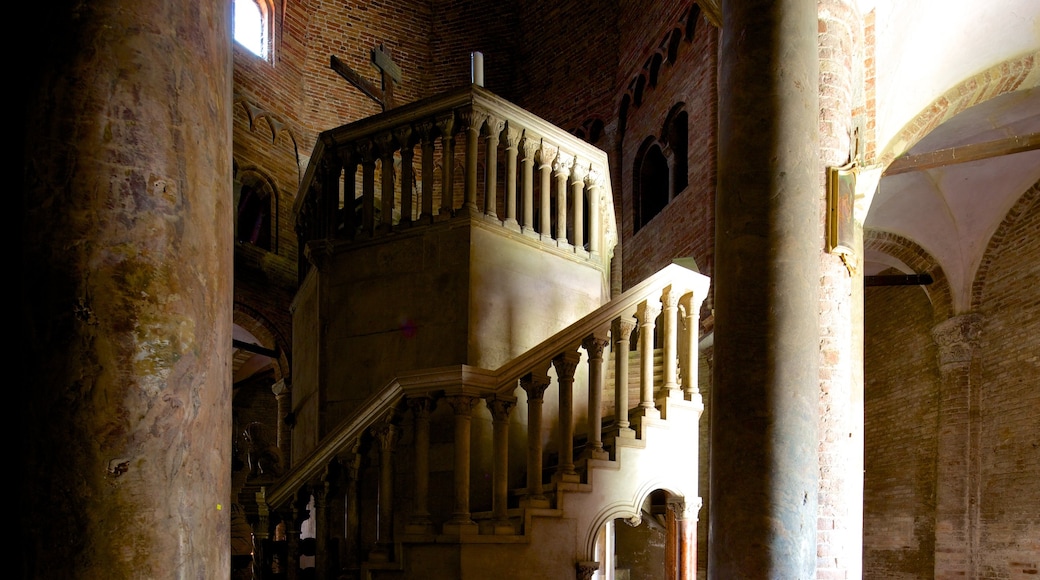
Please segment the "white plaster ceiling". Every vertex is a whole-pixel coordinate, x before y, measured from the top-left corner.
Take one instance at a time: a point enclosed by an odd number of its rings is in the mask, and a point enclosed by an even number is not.
[[[994,156],[990,158],[882,176],[865,222],[865,228],[898,234],[915,242],[938,261],[948,279],[956,308],[963,311],[967,307],[973,279],[991,237],[1017,199],[1040,178],[1040,149]],[[909,149],[906,155],[915,155],[945,149],[1040,133],[1040,88],[1031,88],[1001,95],[966,110],[942,124]],[[912,274],[910,269],[891,257],[868,251],[865,257],[865,274],[870,275],[890,267]]]

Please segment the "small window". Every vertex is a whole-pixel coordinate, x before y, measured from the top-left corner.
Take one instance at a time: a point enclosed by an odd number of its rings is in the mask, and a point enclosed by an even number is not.
[[[255,0],[233,0],[233,31],[234,39],[245,48],[261,58],[267,58],[268,50],[267,18],[262,3]]]
[[[659,144],[652,138],[647,138],[636,158],[634,192],[633,200],[634,204],[634,221],[633,225],[634,233],[644,226],[654,217],[664,209],[669,200],[669,169],[668,164]]]
[[[251,185],[242,185],[237,211],[236,236],[238,242],[251,244],[266,250],[271,250],[271,201],[265,190]]]

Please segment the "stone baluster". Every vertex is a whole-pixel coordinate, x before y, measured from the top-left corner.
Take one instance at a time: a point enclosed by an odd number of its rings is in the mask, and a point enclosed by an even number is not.
[[[539,231],[542,241],[552,241],[551,222],[551,181],[553,165],[557,155],[557,148],[548,144],[543,141],[539,153],[539,168],[541,180],[540,195],[541,202],[540,207]]]
[[[281,454],[281,465],[286,471],[289,467],[290,448],[291,440],[290,438],[291,430],[286,422],[286,420],[291,410],[291,392],[285,379],[281,379],[272,386],[272,391],[276,399],[277,411],[276,444]]]
[[[305,495],[302,502],[303,506],[298,504],[301,502],[294,502],[290,509],[286,510],[283,514],[282,520],[285,529],[286,543],[286,561],[282,563],[288,580],[296,580],[299,569],[299,548],[301,532],[301,524],[306,518],[306,498],[310,495]]]
[[[493,493],[492,507],[493,529],[495,534],[514,534],[515,530],[508,517],[508,483],[509,421],[510,413],[516,403],[516,398],[497,394],[487,398],[486,403],[492,415],[493,421]]]
[[[670,285],[662,293],[663,316],[662,333],[664,339],[662,369],[663,388],[667,397],[675,397],[682,398],[682,394],[677,381],[677,371],[678,305],[680,295],[677,289]]]
[[[469,508],[470,488],[470,468],[471,458],[470,439],[473,407],[480,401],[477,396],[466,394],[452,394],[444,398],[454,411],[455,424],[454,433],[454,508],[451,520],[444,524],[444,534],[477,534],[477,524],[472,520]]]
[[[602,237],[601,230],[600,201],[600,190],[602,186],[602,172],[595,168],[591,168],[586,178],[586,182],[589,200],[589,218],[588,249],[591,255],[598,255],[600,248],[600,241]]]
[[[428,509],[429,487],[430,416],[435,407],[435,400],[431,397],[423,395],[414,397],[408,399],[408,405],[412,410],[414,418],[414,454],[415,486],[414,509],[405,531],[410,534],[426,534],[434,532]]]
[[[361,157],[362,173],[362,217],[361,230],[365,236],[371,237],[374,233],[374,219],[375,161],[376,161],[374,144],[369,140],[364,140],[358,143],[358,151]]]
[[[410,126],[405,125],[394,129],[393,134],[400,151],[401,159],[400,181],[401,195],[401,201],[399,222],[403,227],[411,224],[414,212],[414,184],[413,165],[414,149],[413,132]]]
[[[255,521],[251,523],[253,542],[253,572],[255,578],[263,578],[267,557],[265,553],[265,548],[270,535],[270,511],[266,499],[266,487],[260,487],[259,491],[254,493],[257,509],[257,516]]]
[[[341,163],[338,157],[330,154],[322,157],[320,163],[320,169],[322,177],[321,186],[321,208],[320,212],[321,236],[328,238],[335,237],[337,229],[337,214],[341,173]]]
[[[660,312],[660,306],[649,301],[642,301],[638,306],[636,315],[639,325],[639,333],[638,340],[640,356],[640,402],[636,412],[638,417],[660,418],[660,415],[654,404],[654,342],[655,320]]]
[[[422,161],[421,161],[422,197],[420,215],[420,220],[426,223],[432,221],[433,214],[434,170],[435,135],[433,122],[426,121],[418,124],[417,128],[420,137]]]
[[[450,113],[436,118],[436,124],[441,135],[442,155],[442,179],[441,206],[439,211],[441,216],[449,216],[453,214],[454,170],[454,114]]]
[[[693,292],[684,294],[680,299],[680,307],[683,314],[683,323],[682,328],[684,335],[683,348],[680,354],[680,361],[681,383],[687,399],[694,400],[699,394],[698,382],[699,344],[699,308],[695,308],[693,304]]]
[[[477,187],[478,145],[481,130],[488,116],[486,113],[469,108],[460,112],[459,117],[463,129],[466,133],[464,195],[463,207],[465,212],[474,215],[477,211]]]
[[[548,507],[549,503],[543,494],[542,473],[542,446],[541,439],[543,400],[544,393],[550,383],[545,371],[529,373],[520,379],[520,386],[526,392],[528,401],[527,469],[527,493],[523,503],[528,507]]]
[[[328,542],[330,529],[329,524],[329,510],[328,499],[331,485],[328,469],[319,482],[311,487],[314,501],[314,527],[315,531],[314,542],[314,563],[316,575],[320,574],[323,579],[327,576],[329,555]]]
[[[602,399],[604,383],[603,362],[603,350],[609,344],[605,332],[590,335],[583,340],[582,345],[588,354],[589,376],[588,411],[588,423],[587,427],[588,439],[584,454],[586,458],[599,459],[606,459],[609,455],[603,450],[602,435]]]
[[[573,157],[561,151],[558,155],[553,167],[555,176],[557,183],[556,192],[556,203],[557,217],[556,221],[557,229],[555,238],[558,246],[564,247],[569,245],[567,238],[567,213],[568,197],[567,182],[574,163]]]
[[[380,160],[381,190],[381,212],[379,230],[383,232],[392,230],[395,192],[394,155],[396,148],[395,140],[391,132],[379,133],[375,138],[376,145]]]
[[[577,158],[573,162],[570,176],[571,196],[573,200],[573,235],[572,243],[576,249],[583,249],[585,245],[584,220],[584,200],[585,176],[588,169],[580,165]]]
[[[619,317],[612,322],[611,333],[615,366],[615,423],[618,437],[633,437],[635,432],[631,429],[628,415],[629,395],[629,375],[630,337],[636,325],[634,320],[629,317]]]
[[[500,136],[505,126],[505,121],[490,114],[486,120],[487,135],[486,140],[485,171],[485,188],[484,213],[494,219],[498,219],[497,208],[497,159]]]
[[[344,551],[347,541],[345,534],[346,526],[346,515],[348,507],[348,499],[346,495],[348,476],[348,469],[351,459],[347,454],[339,454],[330,463],[324,479],[328,484],[326,503],[326,524],[323,541],[327,543],[323,549],[319,545],[317,557],[321,567],[318,574],[323,574],[320,570],[324,570],[324,575],[318,578],[336,578],[338,573],[345,564]]]
[[[505,198],[505,218],[504,225],[515,230],[519,230],[517,218],[517,168],[518,148],[522,131],[507,122],[505,130],[506,151]]]
[[[534,219],[534,165],[536,156],[540,150],[540,140],[529,137],[525,132],[523,143],[523,153],[521,179],[522,232],[535,232]]]
[[[557,481],[570,482],[576,482],[581,481],[574,468],[574,458],[573,454],[574,440],[573,388],[575,371],[581,357],[580,352],[575,349],[567,351],[558,355],[551,360],[556,369],[559,391],[559,421],[560,437],[559,462],[556,474]]]
[[[342,154],[343,174],[343,220],[344,236],[348,239],[353,239],[356,235],[359,223],[355,212],[355,204],[357,195],[356,186],[356,175],[360,157],[355,148],[345,148]]]
[[[357,569],[360,565],[361,546],[360,541],[360,516],[358,487],[362,457],[360,451],[361,446],[359,438],[354,440],[349,451],[349,459],[345,462],[346,488],[344,495],[346,499],[345,528],[345,543],[343,559],[343,567],[349,569]]]
[[[380,464],[377,513],[376,545],[369,558],[375,561],[386,561],[390,559],[393,547],[393,509],[394,505],[393,482],[393,455],[398,435],[398,427],[392,423],[392,411],[388,416],[372,428],[372,435],[379,444],[380,458]]]

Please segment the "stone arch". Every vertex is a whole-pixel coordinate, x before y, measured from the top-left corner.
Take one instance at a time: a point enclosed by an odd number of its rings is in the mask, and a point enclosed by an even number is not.
[[[964,80],[935,99],[914,118],[910,120],[879,154],[876,161],[877,165],[887,167],[898,157],[904,153],[933,130],[962,111],[1002,94],[1018,90],[1029,76],[1040,72],[1040,57],[1035,53],[1030,53],[995,65]]]
[[[290,343],[270,320],[257,310],[241,302],[236,300],[233,307],[233,324],[243,329],[259,340],[261,346],[277,351],[278,355],[272,359],[275,381],[288,378],[291,373],[290,361],[287,355],[291,347]]]
[[[277,186],[272,178],[255,166],[242,166],[236,160],[234,177],[236,192],[236,196],[241,191],[248,191],[257,197],[255,203],[262,203],[266,202],[269,221],[266,228],[265,237],[267,244],[257,245],[277,255],[279,248],[280,207],[279,200],[280,196]],[[244,198],[236,200],[235,217],[235,229],[236,241],[243,241],[243,233],[239,231],[239,224],[241,204],[250,202]]]
[[[923,248],[911,240],[897,234],[875,230],[865,230],[863,246],[865,251],[874,250],[892,257],[904,264],[914,273],[920,274],[927,273],[933,278],[932,284],[922,287],[933,308],[933,318],[936,323],[946,320],[954,314],[953,302],[948,280],[938,261]]]
[[[1016,226],[1022,217],[1040,198],[1040,180],[1027,189],[1009,211],[990,239],[981,262],[975,275],[972,287],[971,304],[970,308],[972,312],[978,312],[982,305],[982,296],[985,290],[990,267],[994,260],[1000,252],[1007,236]]]
[[[693,505],[698,505],[698,498],[689,496],[684,491],[657,479],[643,483],[641,487],[627,500],[619,500],[603,506],[598,513],[589,520],[588,528],[584,531],[583,558],[588,561],[594,561],[596,557],[596,544],[600,529],[608,522],[618,519],[631,519],[641,517],[641,510],[642,506],[652,493],[660,490],[673,497],[678,498]]]

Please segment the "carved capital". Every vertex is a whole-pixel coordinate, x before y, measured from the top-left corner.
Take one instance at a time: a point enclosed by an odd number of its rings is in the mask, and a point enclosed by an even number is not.
[[[392,157],[397,148],[395,137],[391,132],[387,131],[375,135],[374,139],[377,151],[377,155],[381,158],[386,159]]]
[[[397,427],[387,419],[371,428],[371,432],[374,438],[379,442],[381,451],[386,452],[392,452],[396,444],[399,431]]]
[[[554,174],[558,177],[565,177],[569,175],[574,164],[574,157],[560,150],[553,164],[553,168]]]
[[[485,123],[485,127],[488,137],[497,141],[505,128],[506,123],[505,120],[492,114],[488,114]]]
[[[413,130],[411,126],[405,125],[395,128],[392,133],[400,148],[407,149],[411,148],[414,143],[412,139],[413,137]]]
[[[356,144],[356,151],[361,163],[367,165],[374,164],[377,154],[377,148],[371,139],[361,139]]]
[[[591,188],[599,188],[603,186],[604,177],[605,173],[603,169],[594,165],[590,165],[586,174],[585,181],[587,186]]]
[[[547,166],[551,167],[557,156],[558,152],[558,148],[542,140],[537,157],[538,161],[541,166]]]
[[[629,341],[636,325],[635,320],[629,317],[620,317],[611,322],[611,334],[612,340],[616,343],[623,340],[625,341]]]
[[[486,398],[486,403],[494,421],[503,421],[508,420],[510,414],[516,403],[516,399],[512,397],[507,397],[500,395],[496,395]]]
[[[636,316],[641,326],[651,324],[653,324],[656,318],[661,312],[661,308],[659,304],[655,304],[648,301],[642,301],[637,307]]]
[[[449,113],[437,117],[434,122],[442,138],[449,140],[453,138],[455,127],[455,118],[453,113]]]
[[[436,127],[433,121],[425,120],[427,121],[422,121],[415,124],[415,130],[418,134],[420,139],[424,146],[428,145],[432,146],[434,138],[436,138],[437,132],[435,131]]]
[[[520,386],[527,394],[529,400],[541,400],[550,383],[549,377],[541,374],[529,373],[520,378]]]
[[[606,337],[593,334],[583,339],[582,344],[588,354],[590,360],[602,359],[603,352],[605,348],[609,343]]]
[[[474,395],[460,394],[450,395],[445,397],[445,401],[452,407],[455,415],[460,415],[467,416],[471,414],[473,409],[479,401],[479,397]]]
[[[552,360],[553,365],[556,369],[558,378],[562,381],[569,381],[573,379],[576,368],[580,360],[581,355],[579,351],[575,350],[569,350],[555,356]]]
[[[479,133],[485,122],[489,117],[489,113],[471,107],[467,107],[458,111],[458,119],[462,129],[471,132]]]
[[[937,346],[938,364],[940,371],[945,372],[958,366],[970,363],[973,354],[978,347],[978,341],[981,330],[981,317],[975,313],[970,313],[950,318],[935,326],[932,331],[933,339]]]
[[[579,159],[575,157],[571,166],[570,175],[570,182],[572,186],[580,184],[584,186],[585,177],[588,170],[587,166],[583,165]]]
[[[425,395],[412,397],[407,400],[407,405],[411,410],[416,420],[427,420],[436,406],[436,402],[432,397]]]
[[[506,121],[504,139],[507,149],[517,149],[523,136],[523,129],[516,125]]]
[[[521,144],[522,151],[524,160],[533,162],[537,159],[540,152],[541,144],[541,140],[528,132],[524,131]]]
[[[663,289],[661,300],[665,308],[676,308],[680,300],[681,293],[671,285],[670,285]]]

